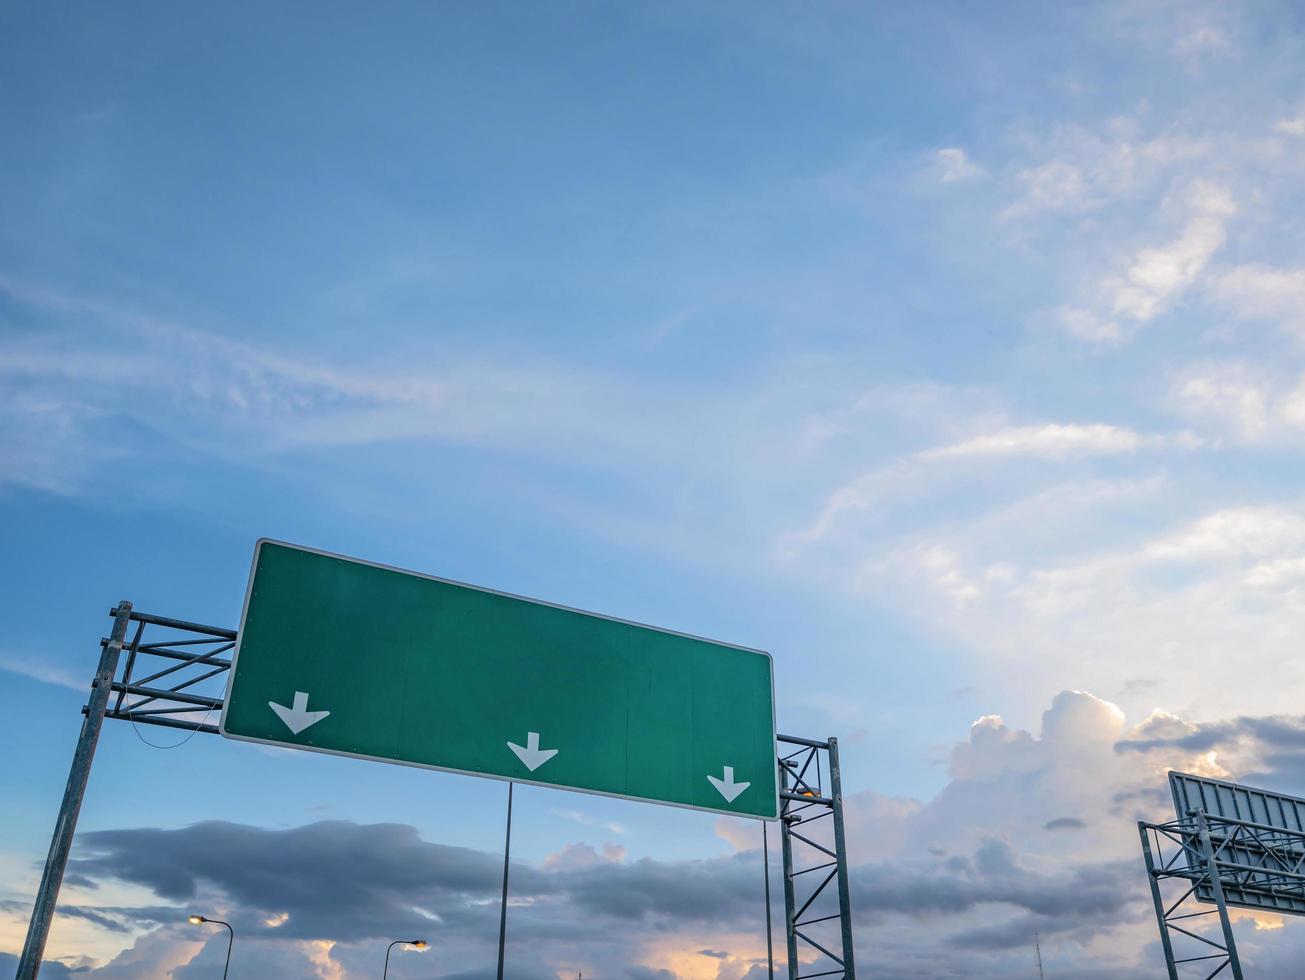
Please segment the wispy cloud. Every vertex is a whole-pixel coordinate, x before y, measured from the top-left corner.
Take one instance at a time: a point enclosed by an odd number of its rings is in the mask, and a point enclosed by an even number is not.
[[[1126,427],[1097,423],[1045,423],[1037,425],[1001,426],[973,434],[954,442],[926,448],[892,460],[869,472],[857,476],[828,492],[815,520],[803,530],[781,536],[778,553],[790,558],[816,543],[831,538],[837,530],[850,531],[840,523],[850,515],[893,509],[918,495],[939,495],[943,488],[966,486],[971,478],[966,466],[1012,464],[1028,461],[1061,464],[1097,458],[1128,457],[1200,446],[1200,438],[1187,431],[1150,435]],[[1022,497],[1027,487],[1018,488]]]
[[[183,445],[220,457],[236,453],[242,458],[299,450],[415,440],[437,440],[525,452],[563,451],[573,459],[597,462],[614,454],[663,453],[670,448],[668,427],[651,419],[639,407],[642,394],[614,377],[537,357],[508,359],[433,350],[392,351],[376,359],[327,359],[234,340],[93,301],[0,280],[0,291],[47,312],[77,314],[67,326],[37,335],[11,336],[0,342],[0,379],[9,393],[5,403],[9,447],[0,480],[67,490],[86,474],[76,464],[81,449],[95,442],[94,422],[126,417]]]
[[[29,678],[53,685],[68,688],[83,693],[89,690],[91,677],[87,676],[80,677],[61,665],[54,663],[47,658],[36,654],[0,648],[0,670]]]
[[[1223,308],[1243,319],[1273,321],[1287,333],[1299,340],[1305,340],[1305,268],[1286,268],[1257,264],[1230,267],[1212,278],[1207,287],[1209,296]]]
[[[1060,459],[1134,452],[1149,444],[1156,445],[1164,440],[1144,436],[1130,429],[1106,424],[1052,424],[1036,426],[1017,426],[979,435],[955,444],[925,450],[916,455],[920,459],[956,459],[968,457],[1024,457],[1050,459]]]
[[[601,829],[613,834],[624,836],[629,832],[626,826],[617,822],[600,820],[592,817],[578,809],[555,809],[550,812],[555,816],[565,819],[586,827]]]
[[[1134,704],[1151,695],[1128,688],[1127,679],[1162,674],[1168,702],[1207,712],[1221,709],[1291,710],[1291,685],[1305,680],[1305,668],[1292,668],[1291,640],[1305,624],[1305,523],[1294,508],[1263,507],[1220,509],[1131,546],[1073,557],[1060,563],[1040,561],[1038,554],[956,530],[952,535],[924,534],[863,569],[861,582],[866,591],[887,591],[937,628],[985,650],[986,662],[1013,683],[1052,685],[1070,662],[1083,683]],[[1213,689],[1189,665],[1219,663],[1234,656],[1241,668]]]
[[[1286,373],[1236,362],[1219,362],[1193,366],[1178,375],[1171,392],[1174,410],[1197,423],[1207,425],[1222,436],[1252,444],[1279,441],[1297,441],[1305,430],[1305,376],[1298,372]]]
[[[1227,189],[1206,181],[1194,181],[1186,192],[1186,203],[1189,214],[1180,232],[1165,244],[1140,248],[1124,264],[1121,270],[1102,279],[1095,290],[1102,297],[1099,305],[1084,308],[1068,307],[1061,311],[1061,322],[1069,333],[1083,340],[1114,343],[1129,339],[1136,329],[1168,311],[1183,294],[1197,283],[1216,253],[1226,241],[1226,224],[1237,208]]]
[[[935,152],[933,161],[939,182],[947,184],[965,181],[986,176],[986,171],[972,160],[962,147],[946,147]]]

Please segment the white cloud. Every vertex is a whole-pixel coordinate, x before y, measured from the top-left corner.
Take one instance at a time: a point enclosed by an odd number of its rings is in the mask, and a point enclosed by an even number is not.
[[[1179,377],[1174,386],[1172,398],[1175,410],[1195,420],[1209,424],[1241,441],[1251,443],[1298,438],[1305,429],[1305,375],[1280,376],[1242,364],[1230,363],[1207,365],[1191,369]]]
[[[1175,41],[1174,48],[1177,53],[1190,57],[1200,58],[1215,54],[1224,54],[1233,50],[1233,43],[1225,31],[1211,24],[1202,24],[1187,31]]]
[[[253,343],[233,340],[82,299],[49,293],[0,279],[0,291],[46,312],[75,314],[64,328],[0,339],[0,482],[71,494],[85,487],[97,465],[117,460],[132,450],[129,442],[104,438],[103,429],[121,429],[124,422],[164,438],[154,451],[182,448],[248,465],[289,452],[413,441],[461,443],[485,449],[558,456],[594,465],[682,454],[686,449],[679,434],[700,408],[685,397],[665,400],[658,414],[645,410],[653,394],[612,374],[538,357],[414,349],[353,358],[300,355]]]
[[[1153,441],[1130,429],[1104,424],[1052,424],[1012,427],[976,436],[958,443],[922,451],[917,457],[925,460],[970,457],[1010,457],[1017,456],[1048,459],[1065,459],[1093,455],[1103,455],[1134,452]]]
[[[957,529],[950,538],[924,532],[915,544],[904,543],[862,571],[861,588],[911,611],[924,623],[965,643],[985,663],[992,676],[1034,695],[1071,677],[1078,685],[1105,691],[1136,708],[1150,681],[1160,677],[1170,703],[1205,712],[1293,710],[1292,690],[1305,681],[1305,666],[1294,654],[1296,639],[1305,628],[1305,512],[1294,508],[1265,506],[1220,509],[1125,547],[1046,562],[997,537]],[[1217,685],[1208,684],[1205,667],[1224,663],[1235,657],[1239,669],[1222,674]]]
[[[937,150],[935,154],[935,161],[938,169],[939,179],[942,183],[950,183],[972,179],[986,175],[984,169],[973,162],[964,149],[957,147],[948,147]]]
[[[592,817],[578,809],[554,809],[550,812],[555,816],[565,819],[586,827],[602,829],[610,833],[623,836],[629,833],[628,828],[620,823],[600,820]]]
[[[1284,550],[1291,554],[1305,549],[1305,514],[1282,509],[1261,507],[1257,508],[1237,508],[1214,512],[1176,531],[1153,540],[1137,553],[1138,560],[1192,562],[1213,559],[1258,560],[1263,557],[1274,557]]]
[[[860,934],[891,963],[899,954],[891,937],[906,945],[926,934],[929,948],[957,947],[962,937],[991,936],[994,946],[1026,954],[1035,928],[1042,934],[1044,953],[1070,974],[1077,955],[1114,976],[1142,976],[1155,966],[1156,928],[1145,883],[1138,878],[1141,860],[1136,821],[1173,819],[1166,774],[1171,769],[1233,779],[1255,778],[1291,792],[1303,773],[1299,745],[1305,719],[1298,716],[1215,721],[1203,726],[1169,711],[1142,709],[1133,725],[1119,705],[1082,690],[1060,690],[1043,707],[1037,724],[1021,728],[992,713],[975,720],[967,738],[951,747],[947,785],[930,800],[888,799],[872,791],[856,794],[846,804],[850,851],[884,885],[894,881],[907,899],[875,901],[875,927]],[[1024,917],[1015,895],[1070,881],[1077,874],[1105,886],[1093,901],[1117,901],[1116,910],[1084,931],[1093,913],[1083,906],[1057,917],[1049,895],[1041,900],[1035,925]],[[968,976],[1019,976],[1028,963],[998,963],[991,951],[955,973]],[[951,886],[960,881],[981,882],[990,900],[983,908],[964,909]],[[899,967],[895,975],[952,976],[937,962],[913,971]],[[1290,942],[1301,943],[1300,925],[1289,925]],[[1002,888],[999,882],[1022,882],[1019,889]]]
[[[0,670],[34,679],[46,683],[71,689],[84,693],[89,690],[91,678],[89,675],[80,677],[58,664],[52,662],[47,658],[29,653],[0,649]]]
[[[1230,268],[1213,277],[1207,287],[1208,293],[1213,300],[1239,317],[1275,321],[1285,332],[1305,341],[1305,269],[1272,267],[1260,264],[1249,264]]]
[[[562,871],[596,867],[605,864],[618,864],[624,860],[626,855],[626,847],[609,842],[604,844],[600,850],[584,843],[577,842],[568,844],[558,851],[546,855],[541,863],[546,870]]]
[[[1225,221],[1235,210],[1231,197],[1223,189],[1203,184],[1194,190],[1192,196],[1194,214],[1176,239],[1163,246],[1143,249],[1138,252],[1121,278],[1107,283],[1107,291],[1113,294],[1112,309],[1114,313],[1144,323],[1168,309],[1173,299],[1194,283],[1226,238]]]
[[[1163,435],[1146,434],[1124,427],[1095,423],[1047,423],[1040,425],[998,427],[904,456],[850,479],[828,492],[815,520],[802,530],[781,535],[774,553],[790,562],[812,546],[838,538],[851,548],[863,540],[857,529],[843,523],[856,514],[862,523],[879,524],[904,500],[938,493],[940,488],[965,483],[964,467],[1006,461],[1030,460],[1057,463],[1116,456],[1139,456],[1144,449],[1193,448],[1200,440],[1186,432]],[[1096,484],[1084,483],[1080,487],[1100,490]],[[944,559],[935,554],[935,566]],[[883,547],[880,542],[868,548]]]
[[[1262,384],[1245,376],[1241,370],[1225,368],[1213,371],[1204,371],[1188,375],[1176,386],[1175,395],[1180,410],[1191,416],[1208,417],[1231,426],[1242,437],[1255,438],[1263,434],[1270,424],[1273,413],[1269,403],[1271,397]]]
[[[1019,176],[1025,188],[1025,195],[1020,207],[1020,211],[1031,210],[1077,210],[1093,206],[1095,202],[1089,196],[1089,184],[1080,167],[1063,160],[1054,160],[1022,171]]]
[[[1168,311],[1179,298],[1198,281],[1226,239],[1226,222],[1236,211],[1236,205],[1227,189],[1207,181],[1194,181],[1188,189],[1186,198],[1189,215],[1180,233],[1164,245],[1141,248],[1127,261],[1122,272],[1104,278],[1096,289],[1103,299],[1097,310],[1069,307],[1061,312],[1061,321],[1069,333],[1081,339],[1102,342],[1116,342],[1125,338],[1137,327]]]
[[[1058,318],[1060,324],[1072,337],[1095,344],[1110,345],[1122,342],[1125,338],[1125,333],[1116,319],[1104,319],[1097,314],[1088,310],[1072,308],[1066,308],[1059,311]]]
[[[1210,156],[1216,147],[1210,139],[1174,132],[1164,132],[1144,139],[1136,119],[1114,118],[1098,129],[1075,125],[1053,127],[1047,134],[1025,136],[1029,155],[1038,161],[1016,169],[1012,187],[1013,199],[1001,213],[1006,219],[1027,219],[1050,215],[1086,216],[1122,201],[1132,201],[1164,183],[1186,165]]]

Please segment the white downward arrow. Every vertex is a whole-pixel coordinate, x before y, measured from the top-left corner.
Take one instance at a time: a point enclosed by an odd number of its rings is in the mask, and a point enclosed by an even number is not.
[[[706,777],[724,798],[727,803],[731,803],[745,790],[750,786],[750,782],[734,782],[734,769],[726,765],[723,769],[724,778],[720,779],[711,775]]]
[[[531,773],[558,753],[559,749],[539,749],[539,732],[528,732],[527,745],[523,747],[510,741],[506,744],[527,768]]]
[[[330,715],[331,711],[307,711],[309,694],[305,692],[294,692],[293,707],[289,708],[275,702],[268,701],[269,706],[290,730],[292,734],[297,734]]]

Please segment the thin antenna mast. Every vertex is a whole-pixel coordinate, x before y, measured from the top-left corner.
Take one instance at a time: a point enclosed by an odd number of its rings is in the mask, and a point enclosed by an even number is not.
[[[1045,980],[1045,976],[1040,948],[1039,934],[1035,932],[1035,956],[1040,980]]]

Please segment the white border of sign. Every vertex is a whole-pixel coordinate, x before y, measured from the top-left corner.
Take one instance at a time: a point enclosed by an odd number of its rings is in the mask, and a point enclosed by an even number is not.
[[[774,805],[774,816],[764,816],[720,808],[698,806],[656,799],[568,786],[534,779],[520,778],[405,761],[270,739],[264,739],[228,733],[225,724],[239,657],[255,574],[262,546],[269,544],[464,588],[595,618],[686,638],[764,656],[770,661],[771,697],[771,736],[772,754],[777,753],[777,730],[775,718],[774,659],[769,652],[561,605],[371,561],[264,537],[256,542],[223,702],[223,707],[218,727],[221,735],[228,739],[423,769],[544,787],[551,789],[679,808],[752,820],[777,821],[780,813],[778,764],[771,767]]]

